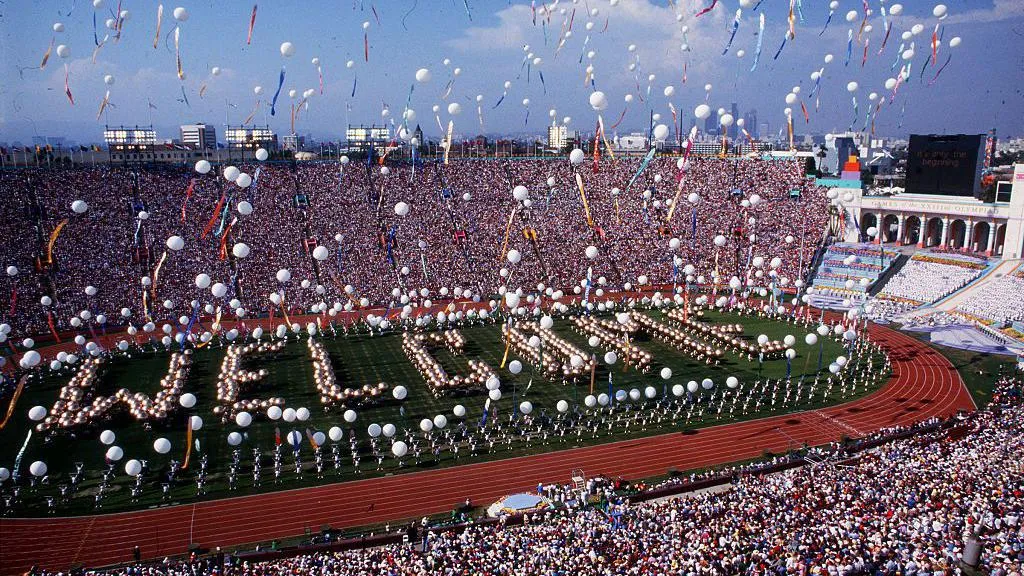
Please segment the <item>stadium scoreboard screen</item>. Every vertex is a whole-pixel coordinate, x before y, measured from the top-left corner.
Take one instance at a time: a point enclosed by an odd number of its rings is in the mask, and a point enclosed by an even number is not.
[[[908,150],[906,181],[906,193],[972,197],[980,193],[981,174],[984,162],[986,139],[984,135],[911,135]]]

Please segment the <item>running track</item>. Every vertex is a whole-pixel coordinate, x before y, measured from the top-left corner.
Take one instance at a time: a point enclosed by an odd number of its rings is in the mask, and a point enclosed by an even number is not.
[[[893,377],[879,391],[857,401],[825,409],[706,428],[686,434],[675,433],[531,456],[308,488],[127,513],[84,517],[32,519],[0,519],[0,574],[19,574],[35,563],[52,570],[66,570],[73,564],[92,566],[131,561],[132,546],[140,545],[144,559],[187,553],[190,541],[205,547],[226,547],[303,534],[307,527],[316,533],[323,524],[344,528],[446,512],[468,497],[475,503],[488,503],[512,492],[533,490],[538,482],[567,482],[573,469],[581,468],[589,475],[603,474],[637,479],[663,474],[671,467],[683,470],[727,463],[760,456],[764,450],[785,451],[793,440],[818,445],[846,436],[857,437],[884,427],[906,424],[975,407],[956,369],[936,350],[908,336],[873,324],[869,336],[885,348],[893,362]]]

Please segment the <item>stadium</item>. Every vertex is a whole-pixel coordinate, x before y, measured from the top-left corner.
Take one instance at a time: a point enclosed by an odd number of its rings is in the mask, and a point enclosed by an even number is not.
[[[155,35],[124,6],[95,1],[69,10],[16,5],[15,15],[53,35],[41,65],[11,79],[25,90],[54,55],[65,105],[86,76],[104,86],[97,116],[104,146],[7,145],[0,148],[1,236],[0,382],[0,573],[41,575],[496,574],[1019,574],[1024,561],[1021,478],[1024,345],[1024,169],[1019,155],[997,155],[995,134],[909,134],[907,144],[875,155],[875,121],[896,131],[895,100],[917,97],[941,76],[961,42],[943,4],[907,16],[899,4],[843,9],[790,5],[789,14],[745,0],[730,8],[711,3],[516,3],[496,10],[471,1],[433,13],[358,2],[342,8],[359,52],[344,64],[322,52],[304,72],[292,57],[314,38],[291,35],[279,6],[223,7],[245,17],[244,51],[201,77],[189,34],[217,16],[212,7],[156,5]],[[831,76],[855,107],[852,129],[803,144],[793,130],[818,114],[826,73],[814,65],[811,87],[789,91],[781,132],[756,136],[757,118],[718,106],[718,87],[686,85],[709,71],[689,59],[710,21],[733,22],[725,52],[754,67],[792,55],[818,15],[851,64],[890,70],[886,47],[906,28],[891,81],[876,93]],[[255,110],[244,122],[227,122],[223,147],[210,124],[180,125],[181,139],[158,144],[155,127],[110,124],[140,95],[120,94],[117,75],[146,61],[135,44],[173,62],[168,76],[188,110],[222,110],[223,80],[239,81],[252,45],[269,53],[277,88],[256,86]],[[476,97],[459,67],[400,51],[402,85],[368,63],[410,32],[442,21],[484,35],[473,14],[527,29],[534,46],[510,52],[520,76]],[[684,74],[663,88],[633,43],[602,70],[599,33],[666,17]],[[468,136],[486,121],[529,128],[531,100],[550,104],[547,137]],[[386,95],[380,127],[351,124],[360,73]],[[336,111],[318,111],[343,92],[346,140],[311,146],[295,127],[337,132]],[[787,41],[761,56],[766,12]],[[555,78],[556,65],[582,71],[585,85],[568,89]],[[625,77],[622,117],[608,100],[613,79]],[[352,76],[325,85],[321,57]],[[68,57],[81,35],[94,61]],[[645,129],[621,138],[615,128],[625,120]],[[767,81],[745,80],[750,100]],[[584,53],[553,64],[562,47]],[[753,40],[734,37],[740,26],[754,28]],[[170,114],[142,98],[147,114]],[[289,127],[282,146],[272,130]]]

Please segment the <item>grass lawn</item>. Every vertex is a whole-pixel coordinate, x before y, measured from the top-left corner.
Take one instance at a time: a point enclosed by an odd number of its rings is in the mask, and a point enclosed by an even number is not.
[[[195,435],[209,461],[205,499],[342,481],[356,478],[346,441],[342,441],[342,468],[336,471],[326,445],[324,479],[307,470],[301,481],[294,477],[291,450],[284,450],[282,483],[273,481],[272,458],[276,425],[284,438],[290,430],[326,431],[333,425],[348,429],[342,418],[343,408],[323,409],[312,381],[312,366],[305,343],[292,340],[276,357],[242,362],[250,370],[265,368],[270,374],[253,388],[242,393],[241,398],[283,397],[290,408],[308,407],[312,415],[307,422],[272,422],[260,413],[244,432],[238,488],[229,493],[226,477],[232,450],[226,443],[227,433],[240,430],[233,422],[223,423],[214,415],[216,378],[226,348],[217,346],[195,351],[192,369],[185,388],[199,399],[194,409],[180,411],[162,422],[139,423],[124,413],[93,428],[80,429],[71,434],[33,435],[20,464],[22,493],[15,515],[46,515],[45,495],[55,495],[80,461],[85,476],[70,501],[57,507],[60,515],[94,513],[94,494],[104,467],[106,448],[98,439],[101,429],[112,429],[125,455],[117,465],[101,511],[106,512],[196,500],[195,476],[200,458],[194,451],[189,469],[179,474],[167,500],[160,498],[169,459],[183,459],[186,415],[198,414],[205,424]],[[323,340],[340,385],[354,388],[376,382],[407,386],[409,396],[400,404],[389,393],[378,404],[359,408],[354,429],[362,450],[368,450],[367,427],[370,423],[394,423],[402,436],[404,428],[418,430],[419,420],[445,414],[451,428],[459,423],[451,411],[457,403],[466,407],[465,423],[472,428],[480,421],[486,396],[483,390],[461,396],[434,398],[401,348],[401,337],[396,334],[370,336],[365,334],[333,337],[328,333]],[[512,406],[526,399],[534,404],[534,416],[555,415],[555,403],[562,399],[580,407],[589,391],[589,381],[569,387],[537,376],[526,361],[519,376],[499,368],[504,349],[498,324],[475,324],[460,327],[467,341],[464,354],[456,356],[441,348],[434,352],[446,371],[466,373],[467,358],[478,358],[490,364],[501,376],[503,398],[494,404],[499,415],[507,421]],[[646,375],[618,364],[611,366],[614,389],[655,387],[659,397],[674,384],[711,377],[720,387],[730,375],[748,384],[758,379],[759,365],[729,352],[719,366],[709,367],[654,339],[637,337],[633,342],[653,355],[652,369]],[[154,395],[167,367],[167,352],[149,349],[107,362],[95,393],[109,395],[122,388]],[[10,422],[0,433],[0,466],[11,468],[31,426],[26,414],[33,405],[51,406],[72,373],[52,374],[26,388]],[[704,319],[713,323],[743,323],[744,338],[752,342],[762,332],[774,340],[793,333],[798,354],[792,365],[794,381],[807,365],[812,374],[817,367],[818,346],[810,347],[804,343],[805,328],[781,321],[711,312]],[[129,487],[135,482],[124,473],[124,463],[131,458],[148,461],[145,488],[138,502],[130,502]],[[458,464],[572,447],[575,443],[541,446],[513,445],[513,450],[458,460]],[[554,332],[600,358],[606,350],[587,346],[587,338],[575,332],[569,319],[555,319]],[[649,427],[644,433],[634,427],[631,436],[650,435],[726,421],[708,416],[703,420]],[[398,469],[393,458],[387,457],[384,471],[376,472],[377,459],[364,455],[360,477],[418,469],[414,464]],[[28,467],[35,459],[47,462],[50,476],[47,485],[29,487]],[[761,378],[782,378],[786,372],[785,360],[765,361]],[[261,487],[255,489],[252,478],[253,449],[259,449],[263,466]],[[824,338],[824,365],[845,352],[838,342]],[[608,366],[600,365],[596,372],[594,393],[608,392]],[[160,436],[169,439],[173,448],[168,455],[156,454],[151,445]],[[592,438],[585,434],[582,444],[613,441],[628,436],[615,432]],[[422,467],[454,465],[448,450],[435,462],[429,455]],[[818,397],[788,409],[806,410],[826,404]],[[303,437],[302,460],[308,466],[313,462],[312,448]],[[662,367],[671,367],[674,376],[667,383],[658,376]],[[763,410],[734,420],[756,418],[770,414]],[[833,395],[828,404],[851,400]],[[9,398],[0,400],[0,411],[5,411]],[[12,483],[8,480],[0,491],[9,493]],[[671,323],[658,312],[650,312],[656,318]]]
[[[990,354],[958,349],[932,343],[927,333],[911,331],[905,331],[905,333],[933,347],[949,360],[959,372],[975,402],[979,408],[986,406],[990,401],[995,384],[1002,374],[1012,373],[1015,369],[1016,362],[1013,356]]]

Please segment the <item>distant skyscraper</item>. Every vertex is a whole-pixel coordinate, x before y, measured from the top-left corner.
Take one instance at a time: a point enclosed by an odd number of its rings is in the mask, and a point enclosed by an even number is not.
[[[704,121],[704,130],[706,134],[713,135],[719,135],[718,117],[713,113]]]
[[[759,129],[756,109],[750,109],[744,116],[745,126],[748,132],[755,140],[760,138],[760,133]]]

